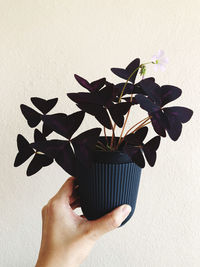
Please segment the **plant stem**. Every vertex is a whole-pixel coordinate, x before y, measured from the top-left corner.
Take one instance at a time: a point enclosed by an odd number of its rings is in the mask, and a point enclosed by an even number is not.
[[[142,123],[133,131],[130,133],[134,133],[138,130],[146,125],[146,123],[149,119],[150,118],[147,119]]]
[[[134,125],[126,132],[124,137],[136,126],[142,122],[150,118],[149,116],[145,118]]]
[[[139,67],[134,70],[128,78],[125,84],[124,85],[119,98],[118,103],[121,103],[121,99],[123,95],[125,89],[129,81],[136,71],[140,69],[139,68],[142,66],[140,65]],[[125,122],[127,122],[128,117],[130,112],[130,108],[127,115]],[[120,139],[122,135],[125,127],[125,125],[123,125],[122,134],[120,135]],[[116,126],[116,122],[115,124],[114,122],[113,131],[115,131]],[[111,143],[112,144],[113,144],[114,136],[112,136]],[[132,102],[132,97],[133,93],[131,96],[131,100]],[[117,148],[118,146],[118,145],[116,146]],[[119,142],[117,143],[119,144]]]
[[[104,149],[108,149],[106,147],[102,142],[98,141],[96,142],[100,144],[98,145],[101,145]]]
[[[96,146],[96,147],[104,151],[105,151],[107,150],[102,147],[97,145]]]
[[[108,139],[106,133],[106,129],[104,125],[104,135],[107,143],[108,145]]]
[[[143,127],[151,123],[151,121],[150,121],[146,123],[142,126]]]
[[[109,112],[108,113],[108,114],[110,121],[112,129],[112,136],[110,145],[111,151],[113,147],[113,143],[115,136],[115,130],[113,126],[111,118]]]
[[[130,113],[131,107],[130,108],[128,111],[127,116],[126,114],[126,119],[125,119],[123,127],[121,132],[120,137],[118,141],[118,143],[116,147],[117,148],[119,146],[123,133],[125,129],[126,124]],[[132,93],[130,98],[130,102],[131,102],[133,97],[133,93]]]
[[[121,143],[122,143],[126,136],[128,132],[132,129],[142,121],[143,121],[135,130],[131,132],[131,134],[136,132],[138,130],[143,127],[149,123],[151,122],[145,123],[151,118],[149,117],[145,118],[145,119],[140,121],[140,122],[136,124],[132,127],[129,129],[129,130],[121,140],[122,141],[118,142],[118,146],[117,146],[118,148]]]
[[[119,98],[118,103],[120,103],[125,89],[128,83],[131,78],[135,73],[135,72],[139,70],[143,65],[151,64],[154,62],[145,62],[147,63],[143,63],[139,65],[139,67],[134,70],[128,78],[125,84],[124,85]],[[131,107],[130,108],[127,114],[122,130],[118,143],[116,146],[116,150],[117,149],[119,145],[122,138],[122,137],[125,127],[126,124],[129,116]],[[111,147],[112,149],[114,139],[114,135],[112,135],[111,143]],[[113,128],[112,126],[113,132],[114,133],[116,127],[116,123],[115,122]],[[133,96],[133,92],[131,95],[130,101],[131,103]]]

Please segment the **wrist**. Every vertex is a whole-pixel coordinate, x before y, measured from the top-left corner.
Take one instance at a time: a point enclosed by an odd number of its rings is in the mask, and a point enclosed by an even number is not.
[[[68,257],[66,254],[64,258],[63,255],[60,255],[53,253],[50,251],[50,252],[42,254],[40,254],[35,267],[79,267],[79,265],[73,257]]]

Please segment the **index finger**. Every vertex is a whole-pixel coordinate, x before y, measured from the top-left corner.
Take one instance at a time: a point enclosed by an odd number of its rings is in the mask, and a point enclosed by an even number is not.
[[[75,179],[77,178],[73,177],[69,177],[71,178],[68,178],[66,182],[64,183],[55,196],[57,198],[55,199],[66,200],[64,201],[68,200],[68,202],[71,195],[72,195],[75,184]]]

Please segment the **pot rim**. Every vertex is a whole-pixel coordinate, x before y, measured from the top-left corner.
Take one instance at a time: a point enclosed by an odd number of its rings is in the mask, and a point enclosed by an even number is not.
[[[129,163],[133,163],[130,157],[124,152],[119,150],[115,151],[105,151],[95,150],[94,152],[94,156],[93,158],[95,162],[102,163],[111,163],[116,164]],[[104,136],[99,136],[98,140],[105,144],[105,140],[106,140]],[[108,139],[111,139],[111,136],[107,136]],[[117,139],[119,139],[119,137],[114,137]]]

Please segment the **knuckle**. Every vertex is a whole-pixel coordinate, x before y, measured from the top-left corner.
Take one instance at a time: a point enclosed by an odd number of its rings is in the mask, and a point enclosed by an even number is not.
[[[87,223],[84,228],[83,233],[83,234],[85,237],[93,239],[94,235],[94,231],[92,225],[89,224],[91,223]]]
[[[116,228],[120,225],[119,221],[116,216],[115,216],[111,213],[110,215],[109,213],[109,218],[108,219],[110,220],[108,220],[112,228]]]
[[[53,213],[57,210],[58,206],[58,200],[54,199],[51,199],[48,203],[47,205],[48,209],[48,211],[53,212]]]
[[[43,206],[42,211],[41,209],[42,216],[44,216],[46,212],[46,206],[47,205]]]

